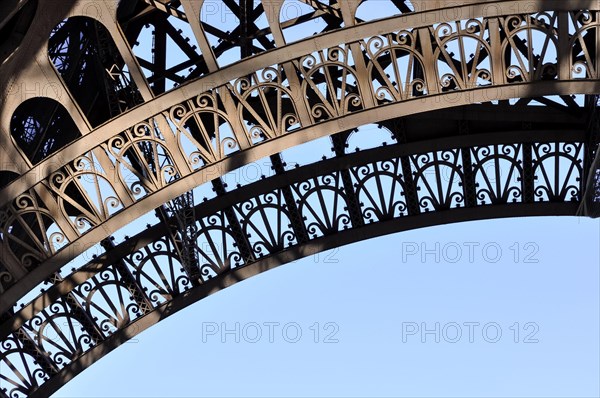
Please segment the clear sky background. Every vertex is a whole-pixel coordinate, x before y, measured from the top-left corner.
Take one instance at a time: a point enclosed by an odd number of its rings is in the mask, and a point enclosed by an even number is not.
[[[244,281],[195,304],[156,325],[96,363],[60,390],[56,397],[180,397],[211,396],[234,397],[271,396],[520,397],[599,397],[600,221],[570,217],[546,217],[469,222],[410,231],[363,242],[289,264]],[[271,341],[269,337],[269,322],[279,323]],[[261,327],[262,337],[256,342],[256,324]],[[315,343],[314,323],[322,330]],[[435,332],[421,335],[422,325]],[[324,341],[337,328],[332,343]],[[423,259],[421,248],[432,250]],[[303,334],[295,344],[297,327]],[[223,326],[235,332],[222,335]],[[463,334],[458,339],[456,323]],[[216,323],[219,333],[211,335]],[[434,256],[439,243],[439,260]],[[467,247],[474,247],[472,259]],[[420,330],[413,334],[415,323]],[[463,247],[460,257],[456,248]]]
[[[513,397],[600,397],[600,290],[600,221],[570,217],[545,217],[470,222],[409,231],[347,246],[288,264],[232,286],[185,309],[144,332],[89,368],[56,393],[56,397],[183,397],[211,396],[232,397],[278,396]],[[321,153],[308,150],[303,153],[320,157]],[[299,163],[309,162],[300,153]],[[235,23],[225,17],[224,24]]]

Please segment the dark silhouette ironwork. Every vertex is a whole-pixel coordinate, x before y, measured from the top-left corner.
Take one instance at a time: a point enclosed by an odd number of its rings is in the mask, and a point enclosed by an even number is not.
[[[312,0],[141,0],[117,2],[8,0],[0,5],[0,331],[0,397],[47,396],[124,341],[186,306],[248,277],[310,254],[376,236],[420,227],[468,220],[535,215],[569,215],[600,216],[599,98],[600,88],[600,2],[593,0],[548,1]],[[321,141],[324,159],[296,167],[286,161],[288,149]],[[228,174],[258,160],[269,167],[269,176],[231,185]],[[119,242],[112,236],[140,217],[145,221],[128,227],[131,236]],[[355,138],[369,146],[358,149],[351,144]],[[386,143],[373,141],[382,132]]]

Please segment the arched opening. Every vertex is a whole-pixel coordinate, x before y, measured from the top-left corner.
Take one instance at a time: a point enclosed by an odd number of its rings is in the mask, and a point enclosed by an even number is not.
[[[20,105],[13,114],[10,128],[12,136],[20,150],[25,154],[33,165],[46,158],[73,141],[81,135],[66,109],[60,104],[52,99],[40,97],[27,100]]]
[[[350,153],[379,147],[396,143],[396,142],[391,131],[381,125],[369,124],[358,128],[351,132],[347,139],[345,147],[345,152]]]
[[[556,80],[558,76],[558,56],[559,52],[558,33],[558,12],[550,12],[536,19],[526,16],[513,16],[500,19],[502,29],[507,38],[502,47],[503,59],[503,70],[506,74],[509,82],[517,82],[537,80]],[[531,43],[524,48],[523,43]],[[536,44],[535,48],[532,44]]]
[[[52,31],[49,39],[48,52],[50,58],[74,98],[92,126],[97,126],[143,101],[135,84],[131,79],[126,65],[107,29],[97,21],[91,18],[78,16],[69,18],[58,24]]]

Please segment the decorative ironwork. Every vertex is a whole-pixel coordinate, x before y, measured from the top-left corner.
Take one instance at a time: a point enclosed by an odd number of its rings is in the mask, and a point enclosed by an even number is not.
[[[600,10],[582,0],[527,3],[515,1],[476,2],[382,1],[370,8],[371,0],[328,1],[296,0],[197,2],[186,0],[144,0],[96,3],[92,9],[81,1],[57,3],[29,1],[0,18],[0,29],[9,39],[32,23],[20,46],[0,41],[0,47],[12,50],[0,67],[0,233],[1,393],[13,397],[48,394],[121,341],[159,320],[154,316],[170,305],[177,309],[246,277],[301,256],[308,247],[322,249],[385,233],[443,222],[514,215],[575,214],[598,215],[598,123],[597,110]],[[328,136],[335,157],[292,170],[285,162],[286,149]],[[355,152],[347,146],[354,129],[372,123],[388,129],[395,143]],[[226,190],[224,175],[260,158],[269,160],[276,175]],[[114,243],[109,237],[137,217],[155,213],[157,223],[123,243]],[[98,243],[103,251],[97,258],[68,272],[67,264]],[[42,283],[48,290],[21,309],[16,304]],[[196,188],[210,186],[217,198],[201,202]]]
[[[48,369],[40,362],[34,363],[21,356],[21,367],[32,367],[26,375],[17,371],[9,348],[0,358],[14,374],[3,374],[15,387],[8,394],[12,396],[36,389],[36,380],[46,377],[65,377],[70,365],[87,356],[98,358],[92,347],[105,344],[111,347],[113,339],[131,325],[135,325],[141,315],[162,310],[167,303],[175,303],[197,291],[201,296],[232,274],[259,264],[268,264],[269,258],[308,244],[324,242],[341,235],[350,243],[373,235],[373,224],[390,224],[393,231],[413,227],[414,222],[425,215],[451,213],[462,206],[466,195],[476,195],[480,200],[469,217],[486,216],[485,209],[498,209],[495,214],[536,213],[523,199],[524,171],[522,164],[524,145],[495,143],[487,146],[445,148],[441,143],[438,150],[410,154],[422,144],[399,144],[338,157],[287,172],[284,180],[275,175],[196,206],[196,243],[193,248],[199,260],[202,278],[195,287],[185,271],[181,254],[174,249],[173,237],[161,222],[133,238],[132,242],[144,242],[140,248],[126,242],[114,248],[65,279],[76,281],[76,286],[61,280],[2,325],[1,330],[10,342],[21,334],[29,336],[30,351],[45,353]],[[536,203],[560,206],[547,208],[550,214],[572,214],[579,204],[580,185],[572,183],[581,179],[585,143],[554,141],[555,137],[539,132],[534,136],[551,141],[533,141]],[[254,257],[244,258],[235,242],[226,212],[232,212],[251,248]],[[469,153],[474,160],[471,166],[480,184],[466,185],[461,163],[464,153]],[[353,225],[347,209],[347,197],[359,197],[362,222],[358,227]],[[408,214],[405,196],[408,184],[419,193],[419,214]],[[300,220],[308,233],[306,242],[299,242],[291,226],[291,218]],[[401,163],[406,155],[414,165],[412,183],[404,178]],[[290,188],[297,201],[294,217],[284,198],[284,192]],[[81,315],[70,309],[74,302],[78,303],[89,323],[86,329],[79,327]],[[498,176],[496,163],[508,162],[512,167],[505,177]],[[349,189],[342,182],[342,176],[347,170],[355,182]],[[43,332],[52,327],[58,337],[49,341]],[[119,268],[124,266],[132,278],[124,277]],[[59,297],[48,307],[46,297]],[[485,137],[487,141],[497,141],[500,137]],[[124,254],[112,254],[120,249],[125,250]]]

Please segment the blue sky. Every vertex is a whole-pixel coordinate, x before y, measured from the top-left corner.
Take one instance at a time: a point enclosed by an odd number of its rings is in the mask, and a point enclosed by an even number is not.
[[[351,245],[300,260],[244,281],[195,304],[152,327],[95,364],[56,393],[56,397],[185,397],[208,396],[237,397],[267,396],[522,397],[600,397],[600,329],[600,221],[570,217],[549,217],[482,221],[448,225],[409,231]],[[319,158],[323,153],[307,150],[291,160],[304,164]],[[232,22],[227,17],[224,26]]]
[[[56,397],[116,397],[211,396],[234,397],[270,396],[519,397],[599,397],[600,227],[599,221],[564,216],[483,221],[448,225],[409,231],[355,244],[289,264],[244,281],[195,304],[140,334],[135,341],[127,343],[88,369],[60,390]],[[297,329],[302,331],[301,339],[295,343]],[[321,331],[315,341],[315,322]],[[457,341],[457,324],[463,334]],[[325,343],[327,335],[338,342]],[[416,323],[420,331],[410,335]],[[269,324],[275,332],[269,339]],[[421,334],[423,327],[434,332]],[[254,342],[260,328],[262,337]],[[422,249],[430,249],[423,259]],[[468,247],[474,248],[470,258]]]

